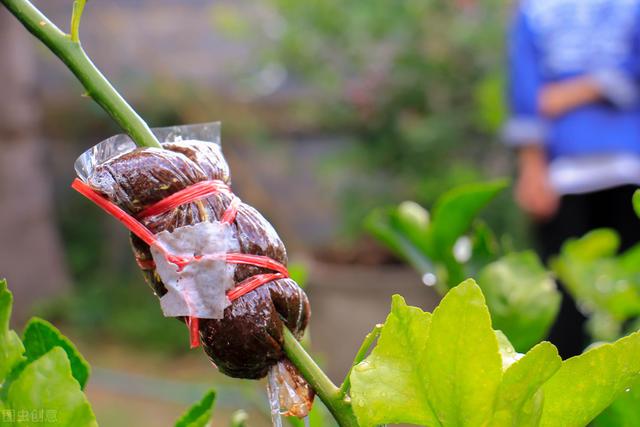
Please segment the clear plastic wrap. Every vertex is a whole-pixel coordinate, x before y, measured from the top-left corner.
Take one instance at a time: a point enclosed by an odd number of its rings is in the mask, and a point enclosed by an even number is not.
[[[155,294],[166,302],[162,304],[166,315],[181,318],[200,318],[195,324],[205,351],[222,372],[233,377],[248,378],[264,378],[272,365],[285,363],[282,330],[285,325],[298,337],[302,335],[310,317],[308,298],[297,284],[279,271],[286,273],[287,256],[285,247],[271,224],[254,208],[240,201],[229,191],[219,191],[157,212],[153,207],[207,181],[230,185],[229,169],[221,150],[218,123],[166,128],[153,130],[164,148],[136,148],[128,137],[119,135],[102,142],[80,156],[75,165],[78,176],[94,192],[118,207],[152,234],[160,249],[151,249],[148,242],[132,233],[131,242],[135,256]],[[224,292],[238,290],[245,282],[264,277],[269,278],[267,282],[234,299],[231,303],[224,298]],[[167,261],[166,252],[199,260],[191,267],[178,267]],[[283,387],[283,392],[294,390],[306,383],[291,364],[286,371],[291,373],[292,388]],[[295,402],[295,414],[302,414],[301,406],[311,407],[312,393]],[[229,262],[234,252],[239,256],[259,258],[269,262]],[[226,266],[215,256],[227,251]],[[230,222],[225,224],[229,211],[234,211]]]
[[[118,134],[103,141],[84,152],[74,163],[74,168],[78,177],[86,182],[88,178],[92,173],[96,166],[121,154],[135,150],[136,146],[129,136],[125,134]],[[153,128],[152,132],[160,142],[178,142],[189,140],[205,141],[220,147],[221,143],[220,136],[220,122],[212,122],[210,123]]]

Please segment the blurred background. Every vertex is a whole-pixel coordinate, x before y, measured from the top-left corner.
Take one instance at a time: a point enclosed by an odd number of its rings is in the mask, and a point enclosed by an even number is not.
[[[411,303],[430,311],[437,302],[436,294],[422,284],[418,276],[362,231],[362,220],[373,208],[411,199],[429,208],[437,197],[458,184],[511,174],[512,161],[496,135],[504,118],[504,30],[510,2],[506,0],[309,1],[273,0],[246,2],[207,0],[111,0],[88,4],[82,21],[81,40],[91,58],[152,127],[221,120],[223,149],[231,167],[235,192],[271,220],[286,244],[293,264],[304,273],[313,311],[311,330],[312,349],[334,380],[341,382],[364,335],[387,315],[391,294],[400,293]],[[188,351],[188,332],[181,323],[165,318],[135,265],[124,228],[70,189],[74,161],[83,151],[121,130],[89,97],[64,66],[2,9],[0,17],[0,272],[15,295],[14,328],[20,329],[31,314],[47,317],[75,341],[94,368],[88,394],[102,426],[172,425],[179,413],[211,386],[219,390],[217,425],[226,425],[230,412],[240,408],[250,409],[251,425],[268,424],[263,384],[222,378],[199,350]],[[499,235],[509,234],[516,249],[530,246],[524,221],[507,190],[482,216]],[[62,29],[68,28],[72,1],[34,2]]]

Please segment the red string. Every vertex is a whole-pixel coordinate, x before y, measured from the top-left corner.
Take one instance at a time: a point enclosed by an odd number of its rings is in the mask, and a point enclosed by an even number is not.
[[[237,214],[238,208],[240,203],[240,199],[236,197],[232,193],[232,199],[229,205],[225,211],[221,219],[221,222],[230,224],[234,222]]]
[[[199,318],[192,316],[187,317],[187,324],[189,329],[190,341],[190,349],[196,348],[200,345],[199,334]]]
[[[225,259],[227,263],[238,264],[248,264],[276,271],[288,277],[289,274],[287,268],[282,264],[268,257],[259,255],[239,253],[226,253]]]
[[[265,274],[258,274],[250,277],[244,280],[239,284],[227,293],[228,298],[232,301],[247,293],[252,291],[265,284],[275,280],[286,278],[288,277],[288,274],[276,273],[269,273]]]
[[[189,258],[181,257],[165,252],[165,256],[168,261],[178,266],[178,272],[190,263],[205,258],[215,258],[224,259],[227,263],[252,265],[276,271],[276,273],[257,274],[242,281],[227,293],[228,300],[233,301],[265,284],[275,280],[290,277],[287,268],[282,264],[266,256],[238,253],[230,253],[219,255],[211,255]],[[146,208],[137,215],[141,218],[163,214],[182,205],[222,192],[232,196],[232,200],[221,218],[221,222],[232,223],[235,219],[240,201],[230,190],[227,184],[219,180],[212,180],[197,183],[185,188]],[[98,193],[77,177],[72,184],[72,188],[79,192],[118,220],[129,230],[150,246],[158,243],[157,239],[153,233],[137,220],[113,203]],[[191,348],[199,347],[199,318],[192,316],[188,316],[187,323],[190,333],[190,342]],[[155,268],[154,260],[135,259],[142,270],[149,270]]]
[[[76,178],[72,184],[72,188],[79,192],[122,223],[128,229],[150,246],[157,242],[157,238],[147,228],[119,207],[100,195],[84,182]]]
[[[146,218],[152,216],[163,214],[184,204],[199,200],[221,192],[231,194],[229,186],[220,180],[209,180],[198,182],[170,195],[154,204],[146,208],[138,214],[138,218]]]

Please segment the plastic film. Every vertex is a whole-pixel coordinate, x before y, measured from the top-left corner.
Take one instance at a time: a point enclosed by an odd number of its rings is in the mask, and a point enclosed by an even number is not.
[[[158,243],[150,248],[157,272],[168,292],[159,299],[163,313],[167,317],[178,317],[182,316],[212,319],[221,319],[227,306],[231,303],[226,295],[227,291],[233,288],[235,283],[234,279],[235,265],[227,263],[222,255],[231,252],[237,252],[239,247],[230,225],[217,222],[204,222],[178,228],[171,232],[163,231],[157,234]],[[182,268],[167,260],[166,253],[194,260]]]

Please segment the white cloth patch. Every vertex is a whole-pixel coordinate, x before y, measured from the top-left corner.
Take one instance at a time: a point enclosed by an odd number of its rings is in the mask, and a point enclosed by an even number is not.
[[[158,243],[150,248],[156,269],[168,292],[160,298],[161,309],[166,317],[190,316],[201,318],[214,319],[223,319],[224,309],[231,304],[225,293],[234,286],[235,265],[226,263],[223,259],[204,258],[190,263],[180,271],[176,265],[169,262],[164,256],[165,252],[173,255],[190,258],[196,256],[216,255],[239,251],[239,245],[230,224],[215,222],[204,222],[178,228],[171,233],[164,231],[157,234]]]

